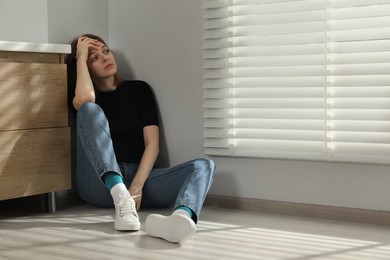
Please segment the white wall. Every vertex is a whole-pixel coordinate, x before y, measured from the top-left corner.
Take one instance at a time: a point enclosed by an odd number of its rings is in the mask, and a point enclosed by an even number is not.
[[[152,85],[157,96],[162,115],[164,134],[168,147],[166,159],[171,163],[176,163],[196,157],[203,156],[202,122],[202,53],[201,49],[202,21],[201,0],[118,0],[114,1],[98,0],[48,0],[48,16],[44,6],[46,1],[42,0],[33,4],[25,0],[24,5],[31,6],[40,5],[41,11],[34,12],[47,17],[49,25],[46,31],[31,25],[26,30],[26,34],[21,34],[19,26],[11,22],[8,28],[0,24],[0,40],[44,41],[46,36],[50,42],[68,43],[75,35],[88,31],[101,35],[108,35],[110,46],[117,55],[118,63],[122,66],[121,73],[126,78],[134,78],[146,80]],[[381,210],[390,210],[390,166],[296,161],[231,158],[214,158],[217,164],[218,171],[211,193],[216,194],[254,198]],[[0,0],[0,21],[4,21],[2,4],[12,5],[16,0]],[[21,14],[20,18],[24,24],[30,25]],[[68,22],[66,29],[61,25]],[[46,24],[41,20],[40,25]],[[79,10],[72,14],[72,10]]]

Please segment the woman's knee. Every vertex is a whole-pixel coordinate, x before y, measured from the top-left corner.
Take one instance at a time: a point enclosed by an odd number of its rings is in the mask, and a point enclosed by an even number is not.
[[[214,161],[210,159],[204,158],[200,158],[196,160],[197,164],[199,164],[203,171],[209,175],[211,177],[209,178],[214,178],[214,177],[216,170],[216,166]]]
[[[90,115],[95,115],[101,113],[103,113],[103,111],[100,107],[100,106],[95,103],[91,102],[87,102],[80,106],[77,115],[78,118],[84,118],[82,117],[90,118]]]
[[[95,104],[97,103],[89,102],[85,102],[87,103],[82,104],[79,109],[79,111],[90,111],[92,110],[99,109],[101,110],[99,106],[100,105]]]
[[[100,106],[96,104],[91,102],[87,102],[82,105],[79,109],[77,115],[77,121],[76,121],[78,125],[82,124],[83,125],[87,125],[91,126],[92,125],[97,124],[100,126],[108,127],[108,122],[106,117],[103,111]]]

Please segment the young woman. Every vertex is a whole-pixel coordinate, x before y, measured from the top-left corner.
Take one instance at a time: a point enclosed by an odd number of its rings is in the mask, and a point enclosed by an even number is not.
[[[117,74],[117,66],[114,56],[103,40],[97,36],[88,34],[76,38],[72,43],[72,52],[66,58],[68,69],[68,82],[72,97],[72,105],[76,111],[77,151],[76,185],[81,198],[93,205],[104,207],[115,207],[115,229],[135,231],[140,229],[140,223],[137,212],[141,207],[156,208],[173,206],[173,212],[169,217],[151,213],[145,220],[145,230],[150,236],[159,237],[171,242],[181,242],[191,238],[194,234],[204,200],[214,178],[215,168],[213,161],[206,159],[196,159],[168,168],[154,168],[159,151],[159,126],[157,108],[153,93],[149,85],[142,81],[122,81]]]

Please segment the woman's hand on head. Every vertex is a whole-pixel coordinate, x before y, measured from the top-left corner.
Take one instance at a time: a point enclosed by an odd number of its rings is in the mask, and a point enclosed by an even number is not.
[[[91,49],[98,49],[101,45],[102,43],[97,40],[86,37],[79,37],[78,39],[76,56],[76,60],[83,59],[86,63],[87,61],[90,48]]]

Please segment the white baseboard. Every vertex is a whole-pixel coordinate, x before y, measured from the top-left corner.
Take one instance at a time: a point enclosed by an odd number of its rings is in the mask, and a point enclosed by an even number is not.
[[[390,225],[390,211],[383,211],[341,207],[317,205],[311,204],[297,203],[267,200],[226,196],[209,194],[206,199],[204,205],[209,206],[254,211],[268,213],[289,215],[316,218],[344,221],[384,225]]]

